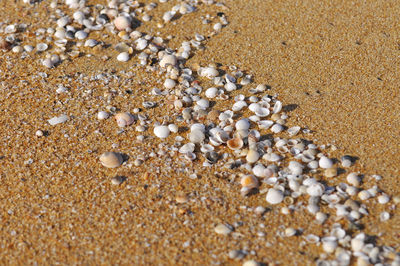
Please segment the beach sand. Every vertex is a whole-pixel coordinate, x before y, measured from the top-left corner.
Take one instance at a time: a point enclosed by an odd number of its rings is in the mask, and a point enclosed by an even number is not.
[[[159,85],[163,77],[136,66],[133,59],[126,63],[116,61],[117,52],[110,47],[95,51],[83,47],[82,56],[64,62],[52,69],[46,69],[38,62],[44,55],[33,53],[22,59],[20,54],[1,51],[0,115],[0,186],[1,234],[0,243],[2,264],[61,264],[208,265],[212,264],[235,265],[251,259],[268,264],[293,265],[312,265],[322,251],[316,245],[302,245],[303,238],[276,236],[288,227],[304,230],[304,234],[320,235],[333,221],[322,227],[315,222],[315,218],[305,211],[287,215],[280,214],[280,207],[269,206],[262,194],[242,198],[237,180],[231,183],[229,175],[218,175],[218,166],[206,170],[199,162],[188,163],[173,156],[150,156],[140,167],[132,164],[139,155],[147,158],[151,152],[157,153],[163,143],[173,145],[176,134],[164,141],[155,138],[151,127],[143,134],[149,137],[142,143],[135,138],[139,133],[132,127],[119,134],[114,119],[96,120],[97,112],[111,105],[122,111],[129,111],[142,106],[142,101],[156,99],[150,95],[151,88]],[[399,79],[400,33],[399,5],[394,1],[239,1],[224,1],[227,10],[204,5],[196,12],[186,15],[160,29],[155,26],[155,20],[179,1],[170,1],[149,12],[155,19],[136,30],[163,37],[174,36],[168,44],[174,48],[195,33],[206,34],[212,26],[201,24],[200,15],[224,12],[229,22],[218,34],[206,40],[204,50],[196,52],[186,65],[215,63],[224,66],[234,65],[254,77],[255,84],[264,83],[270,86],[269,95],[277,94],[289,116],[287,126],[298,125],[313,132],[299,136],[320,144],[328,144],[326,151],[333,159],[346,154],[359,158],[351,170],[365,175],[363,187],[368,188],[376,184],[391,196],[400,195],[400,83]],[[47,0],[32,6],[12,1],[1,1],[0,8],[3,23],[28,23],[28,30],[20,34],[22,43],[35,45],[35,29],[51,26]],[[361,220],[367,234],[377,236],[377,244],[391,246],[400,253],[400,211],[395,207],[389,210],[391,217],[386,223],[379,220],[379,214],[393,204],[381,205],[374,199],[366,202],[370,214]],[[116,169],[103,168],[97,159],[109,149],[124,153],[128,159],[125,165]],[[156,108],[144,111],[153,122],[169,121],[172,112],[162,100]],[[221,222],[236,225],[234,234],[223,236],[215,234],[214,227]],[[46,120],[66,113],[70,118],[66,123],[50,127]],[[236,249],[248,250],[249,254],[242,260],[231,260],[227,252]],[[120,42],[116,36],[91,33],[91,38],[102,38],[108,45]],[[119,175],[126,177],[126,181],[119,186],[111,185],[111,178]],[[259,206],[269,207],[261,217],[248,210]],[[182,193],[188,195],[189,202],[176,204],[175,197]],[[333,185],[345,180],[345,173],[327,182]],[[110,78],[108,82],[90,78],[101,73]],[[55,93],[59,84],[69,88],[67,93]],[[35,137],[36,130],[43,130],[47,136]],[[221,110],[229,103],[218,103],[215,107]],[[187,178],[190,173],[197,173],[198,179]],[[375,182],[374,174],[383,176],[381,181]],[[47,78],[40,77],[39,72],[47,72]],[[106,53],[110,60],[101,59]],[[87,1],[92,4],[105,2]]]

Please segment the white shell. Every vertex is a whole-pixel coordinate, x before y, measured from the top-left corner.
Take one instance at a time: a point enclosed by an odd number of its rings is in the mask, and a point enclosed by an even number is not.
[[[98,43],[98,41],[94,39],[88,39],[87,41],[86,39],[84,46],[92,48],[93,47],[97,45]]]
[[[255,109],[254,113],[259,117],[265,117],[269,115],[270,114],[270,110],[267,108],[259,106],[259,107]]]
[[[175,87],[176,83],[174,80],[167,78],[169,79],[166,79],[164,83],[164,87],[167,89],[171,89]]]
[[[386,221],[390,219],[390,214],[387,212],[383,212],[381,213],[380,214],[380,221]]]
[[[195,123],[191,125],[190,130],[192,131],[199,130],[204,133],[205,133],[205,125],[200,123]],[[222,129],[216,128],[213,130],[210,131],[214,131],[214,134],[218,132],[218,131],[222,131],[220,130]]]
[[[230,82],[228,82],[225,86],[226,91],[230,92],[236,90],[237,88],[237,87],[234,83]]]
[[[273,113],[276,114],[274,113],[279,113],[282,109],[282,103],[280,101],[276,101],[273,109]]]
[[[125,62],[129,60],[130,56],[129,58],[129,53],[125,52],[120,53],[117,57],[117,60],[121,62]]]
[[[347,182],[353,186],[357,187],[361,185],[360,184],[361,179],[358,174],[353,172],[354,173],[349,173],[346,178]]]
[[[307,192],[310,196],[315,197],[323,196],[322,195],[325,190],[324,185],[320,183],[316,183],[314,184],[313,184],[307,188]]]
[[[259,153],[256,150],[250,149],[247,154],[246,159],[248,163],[253,163],[257,162],[260,157]]]
[[[60,115],[62,116],[54,117],[48,120],[48,123],[51,125],[55,125],[66,122],[69,118],[67,115]]]
[[[255,176],[263,178],[268,178],[272,176],[273,174],[272,170],[268,168],[266,168],[262,165],[260,164],[258,164],[253,167],[252,171]]]
[[[114,24],[117,29],[120,30],[125,30],[130,27],[131,23],[129,19],[127,17],[123,16],[119,16],[114,20]]]
[[[305,167],[300,163],[296,161],[290,161],[289,164],[288,169],[289,167],[289,169],[293,175],[301,175],[303,171],[303,167]]]
[[[358,237],[351,239],[351,247],[354,252],[356,252],[361,251],[364,246],[364,242],[363,239],[357,238]]]
[[[273,121],[269,120],[262,120],[257,122],[259,128],[262,129],[267,129],[271,127],[274,123]]]
[[[38,43],[36,47],[37,51],[42,52],[47,50],[48,49],[48,45],[45,43]]]
[[[75,38],[79,39],[77,40],[82,40],[87,38],[88,37],[88,33],[82,30],[78,31],[75,33]]]
[[[136,40],[136,50],[140,50],[139,51],[143,50],[147,47],[148,43],[146,39],[142,38],[140,38]]]
[[[388,195],[384,194],[379,196],[378,197],[378,202],[381,204],[385,204],[389,202],[390,198]]]
[[[294,136],[297,135],[301,128],[299,126],[295,126],[290,128],[286,131],[288,132],[290,136]]]
[[[241,110],[248,105],[247,104],[245,101],[238,101],[234,103],[232,107],[232,111],[236,112]]]
[[[97,115],[97,118],[100,120],[107,119],[109,117],[109,113],[104,111],[99,111]]]
[[[208,88],[205,92],[205,96],[208,98],[214,98],[216,97],[218,93],[218,89],[214,87],[212,87]]]
[[[204,68],[200,68],[200,72],[199,75],[203,77],[207,77],[207,78],[211,79],[219,75],[218,69],[217,71],[214,67],[206,67]]]
[[[278,124],[274,124],[271,128],[271,131],[274,133],[280,133],[284,129],[282,125]]]
[[[113,152],[106,152],[102,154],[99,159],[102,165],[108,168],[115,168],[119,166],[123,163],[123,159],[121,155],[121,154]]]
[[[322,156],[319,161],[319,165],[320,167],[325,169],[332,168],[333,164],[332,160],[325,156]]]
[[[179,128],[177,125],[173,124],[169,124],[168,127],[171,132],[176,133],[178,132]]]
[[[195,148],[195,144],[191,143],[188,143],[184,145],[179,149],[179,152],[184,154],[189,152],[193,152]]]
[[[202,109],[204,110],[208,108],[209,106],[209,101],[205,99],[201,99],[196,102],[197,106],[198,106]]]
[[[248,120],[246,119],[242,119],[238,121],[237,121],[235,125],[236,129],[239,130],[248,130],[250,128],[250,124]]]
[[[283,192],[280,190],[274,188],[270,188],[267,193],[266,197],[266,201],[271,204],[278,204],[282,202],[284,198]]]
[[[205,140],[205,135],[202,131],[198,130],[194,130],[189,133],[189,140],[193,143],[199,143],[203,142],[204,138]]]
[[[320,239],[323,245],[323,250],[328,253],[333,253],[336,249],[338,245],[336,237],[330,236]]]
[[[226,235],[227,235],[232,232],[233,228],[231,226],[224,224],[218,224],[214,229],[214,230],[217,234]]]
[[[175,55],[165,54],[162,58],[159,64],[160,64],[160,66],[164,68],[168,66],[169,65],[175,66],[177,63],[177,59]]]
[[[153,131],[155,135],[159,138],[163,139],[168,137],[170,133],[170,131],[168,127],[166,126],[156,126]]]
[[[128,126],[134,123],[134,118],[130,113],[124,112],[123,113],[119,113],[115,115],[115,117],[117,124],[119,127],[123,127]]]
[[[281,160],[281,158],[278,154],[274,153],[268,153],[264,155],[263,158],[264,160],[272,162],[276,162]]]

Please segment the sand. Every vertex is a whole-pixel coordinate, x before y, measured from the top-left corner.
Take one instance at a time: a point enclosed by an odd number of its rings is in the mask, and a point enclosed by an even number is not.
[[[261,218],[243,207],[267,206],[263,196],[242,198],[237,183],[229,182],[229,176],[219,176],[214,173],[219,169],[204,169],[200,163],[186,163],[173,158],[151,157],[140,166],[128,165],[115,170],[103,168],[97,159],[101,153],[110,150],[118,150],[126,155],[130,165],[138,155],[148,156],[151,151],[157,152],[161,141],[151,136],[143,143],[137,142],[134,127],[120,134],[113,119],[102,121],[96,119],[97,112],[110,104],[121,110],[131,110],[150,97],[148,92],[161,78],[132,65],[132,61],[122,64],[115,60],[117,52],[110,48],[102,51],[85,50],[93,57],[81,56],[48,71],[38,62],[42,55],[32,54],[24,59],[11,52],[1,52],[0,129],[1,146],[0,152],[1,263],[6,264],[78,264],[193,265],[208,264],[236,265],[244,262],[227,258],[230,249],[243,249],[251,252],[245,257],[265,263],[312,265],[321,252],[320,248],[310,245],[300,246],[302,238],[277,237],[275,233],[287,227],[302,228],[308,233],[321,234],[323,229],[314,222],[313,216],[305,212],[294,215],[281,215],[278,207],[273,207]],[[265,83],[271,86],[271,94],[278,94],[289,113],[288,126],[297,125],[309,128],[314,133],[303,136],[321,144],[333,144],[337,149],[328,153],[337,158],[345,154],[359,157],[352,170],[366,175],[365,188],[375,184],[371,175],[376,173],[384,178],[377,185],[390,195],[399,195],[400,153],[399,135],[400,129],[399,81],[397,75],[399,67],[399,6],[393,1],[350,2],[346,1],[260,1],[225,1],[229,25],[206,42],[206,49],[197,53],[187,64],[216,62],[224,66],[234,65],[254,76],[255,84]],[[33,30],[50,25],[45,1],[33,7],[12,1],[0,2],[1,21],[28,24],[31,32],[24,33],[23,44],[34,44]],[[400,213],[397,208],[390,210],[391,220],[381,223],[378,214],[387,208],[368,200],[370,215],[361,220],[367,234],[378,236],[377,244],[392,246],[399,252]],[[175,47],[196,32],[204,34],[212,25],[201,25],[200,15],[217,13],[213,7],[204,6],[199,11],[185,16],[161,29],[155,29],[153,22],[138,29],[145,32],[160,32],[161,36],[173,35],[170,45]],[[214,233],[214,227],[221,222],[236,224],[235,235],[223,236]],[[172,112],[163,105],[146,112],[155,121],[162,122]],[[88,78],[99,73],[116,73],[120,78],[106,83]],[[63,125],[50,126],[46,120],[65,113],[71,118]],[[157,18],[177,2],[171,1],[154,9],[152,15]],[[119,186],[112,185],[110,179],[117,175],[124,175],[128,180]],[[180,205],[174,198],[181,193],[188,194],[189,202]],[[58,94],[54,91],[60,83],[70,89],[68,93]],[[116,91],[108,104],[104,99],[104,92]],[[47,136],[39,138],[34,135],[37,129],[44,130]],[[128,65],[135,75],[119,73]],[[119,43],[114,36],[105,39],[111,44]],[[188,178],[188,173],[195,172],[199,178],[195,180]],[[38,77],[38,72],[47,72],[48,78]],[[112,58],[105,61],[100,57],[106,53]],[[341,174],[333,182],[345,179]],[[257,236],[262,231],[266,236]],[[102,1],[88,1],[93,4]],[[84,80],[87,87],[81,87]]]

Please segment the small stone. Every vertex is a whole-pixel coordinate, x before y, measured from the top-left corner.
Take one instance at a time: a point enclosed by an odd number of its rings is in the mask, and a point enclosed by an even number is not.
[[[325,169],[324,174],[325,176],[329,178],[334,177],[338,176],[337,175],[337,168],[327,168],[329,169]]]
[[[111,180],[111,183],[114,185],[119,185],[124,182],[125,178],[121,176],[115,176],[117,177],[113,177]]]

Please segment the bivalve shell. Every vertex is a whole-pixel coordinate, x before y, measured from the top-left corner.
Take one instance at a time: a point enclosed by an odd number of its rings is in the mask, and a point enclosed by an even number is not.
[[[123,127],[128,126],[134,123],[134,117],[129,113],[125,112],[123,113],[119,113],[115,115],[115,118],[117,123],[119,127]]]
[[[234,137],[236,138],[233,138],[227,141],[227,146],[232,150],[238,150],[242,148],[244,144],[242,139],[238,137]]]
[[[319,165],[320,167],[325,169],[332,168],[333,164],[332,160],[325,156],[322,156],[319,161]]]
[[[284,195],[282,191],[274,188],[270,188],[267,193],[266,197],[266,201],[271,204],[278,204],[282,202],[284,198]]]
[[[170,131],[168,127],[169,126],[165,126],[159,125],[161,126],[156,126],[153,131],[155,135],[159,138],[163,139],[168,137],[170,133]]]
[[[99,158],[102,165],[108,168],[115,168],[119,166],[123,163],[123,158],[121,154],[113,152],[105,152]]]

